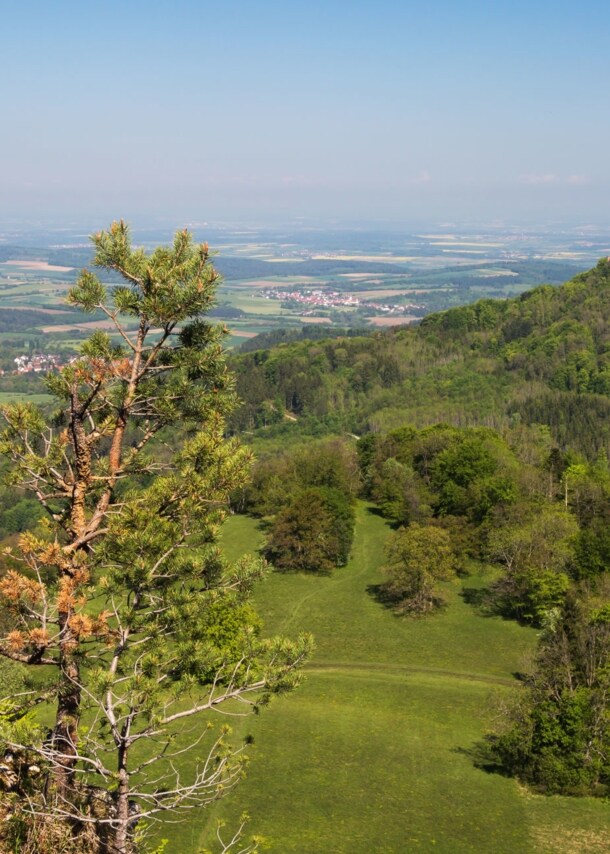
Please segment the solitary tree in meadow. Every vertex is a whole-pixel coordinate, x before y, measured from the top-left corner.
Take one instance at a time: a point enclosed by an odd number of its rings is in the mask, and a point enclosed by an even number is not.
[[[414,523],[408,527],[401,528],[390,536],[386,549],[386,563],[383,568],[387,579],[386,590],[395,601],[399,610],[404,613],[422,614],[432,611],[444,602],[438,591],[438,582],[448,580],[455,575],[457,564],[449,532],[439,527],[425,526]]]

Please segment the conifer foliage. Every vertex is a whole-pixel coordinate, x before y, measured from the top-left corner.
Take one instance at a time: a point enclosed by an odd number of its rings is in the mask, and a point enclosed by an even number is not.
[[[70,303],[105,320],[109,332],[96,331],[82,347],[80,357],[47,380],[61,407],[49,420],[30,403],[2,407],[5,424],[1,450],[12,460],[12,480],[37,498],[47,515],[42,534],[24,533],[0,584],[0,594],[11,615],[10,629],[0,641],[1,655],[37,670],[36,690],[4,714],[2,737],[12,756],[26,757],[18,786],[1,797],[19,797],[23,818],[19,850],[46,850],[59,826],[77,851],[80,837],[89,850],[119,854],[136,850],[136,835],[158,812],[200,806],[230,788],[241,772],[240,751],[230,748],[224,731],[215,730],[213,710],[222,706],[235,714],[264,702],[271,693],[294,686],[310,640],[263,639],[247,594],[264,568],[252,559],[228,566],[216,542],[228,495],[246,482],[250,455],[234,440],[224,439],[224,419],[234,405],[233,379],[224,362],[221,329],[202,319],[213,304],[216,276],[207,245],[195,245],[188,231],[177,232],[172,246],[148,253],[132,247],[128,228],[122,221],[93,236],[95,266],[120,276],[124,284],[107,287],[95,273],[85,269],[69,294]],[[50,731],[37,727],[25,714],[29,703],[47,703]],[[185,776],[183,759],[188,753],[190,773]]]

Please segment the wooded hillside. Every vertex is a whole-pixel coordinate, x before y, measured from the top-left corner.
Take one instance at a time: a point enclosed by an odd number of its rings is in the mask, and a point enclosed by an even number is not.
[[[368,337],[299,342],[237,356],[231,365],[237,374],[237,391],[244,404],[232,417],[233,430],[250,430],[284,422],[285,411],[299,419],[299,427],[292,423],[274,429],[319,434],[339,431],[362,432],[393,429],[407,423],[419,426],[444,421],[460,426],[484,425],[500,428],[517,423],[548,423],[558,444],[577,448],[591,457],[610,446],[610,262],[603,258],[596,267],[557,288],[545,284],[514,299],[486,300],[426,317],[419,326],[397,329]]]

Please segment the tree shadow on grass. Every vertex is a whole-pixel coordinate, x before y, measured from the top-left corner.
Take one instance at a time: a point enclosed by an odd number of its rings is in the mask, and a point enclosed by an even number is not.
[[[459,747],[453,748],[452,752],[467,757],[475,768],[489,774],[493,774],[505,777],[509,777],[513,776],[505,766],[501,762],[493,749],[493,736],[481,739],[469,747]]]
[[[366,512],[376,517],[381,519],[385,522],[387,526],[393,530],[397,530],[402,527],[403,527],[405,523],[397,520],[393,520],[384,514],[380,508],[373,506],[366,506]]]
[[[378,584],[371,584],[366,587],[366,591],[377,603],[382,605],[383,607],[396,613],[401,601],[399,597],[389,589],[388,585],[384,583]]]
[[[491,587],[464,587],[460,593],[461,598],[476,611],[478,615],[485,617],[498,617],[506,621],[515,622],[522,626],[530,627],[536,624],[530,615],[521,613],[507,597],[502,597],[492,585]]]
[[[437,614],[447,607],[447,603],[441,598],[437,596],[432,598],[430,606],[423,610],[419,610],[409,606],[409,601],[392,591],[387,583],[367,585],[366,590],[367,594],[386,609],[392,611],[396,617],[422,618],[433,614]]]
[[[488,587],[465,587],[461,590],[460,595],[467,604],[472,606],[485,615],[491,616],[494,611],[494,609],[490,591]]]
[[[366,512],[370,514],[383,519],[387,522],[387,520],[380,508],[376,506],[370,505],[366,507]]]
[[[460,594],[465,603],[471,606],[479,616],[488,617],[500,617],[506,620],[519,621],[514,612],[505,606],[497,597],[492,587],[464,587]]]
[[[329,569],[316,567],[303,567],[278,564],[274,563],[267,553],[261,551],[261,555],[266,559],[269,566],[274,574],[287,575],[317,577],[323,577],[327,578],[333,575],[333,571],[338,567],[333,567]]]

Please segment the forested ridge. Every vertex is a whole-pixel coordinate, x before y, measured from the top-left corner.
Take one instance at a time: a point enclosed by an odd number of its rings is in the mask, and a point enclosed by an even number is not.
[[[418,426],[443,421],[458,425],[485,425],[500,429],[517,422],[548,424],[559,445],[576,447],[593,458],[600,449],[610,448],[610,262],[603,258],[596,267],[559,287],[543,285],[507,301],[487,299],[426,317],[420,325],[362,337],[292,343],[236,356],[232,364],[242,405],[232,417],[233,430],[250,430],[284,421],[284,411],[298,418],[301,426],[287,425],[282,429],[318,434],[344,430],[356,433],[397,428],[406,422]]]

